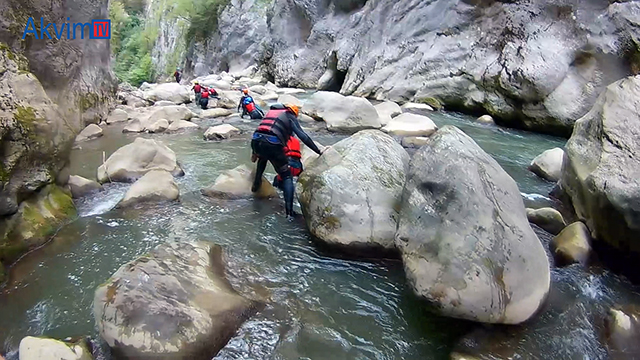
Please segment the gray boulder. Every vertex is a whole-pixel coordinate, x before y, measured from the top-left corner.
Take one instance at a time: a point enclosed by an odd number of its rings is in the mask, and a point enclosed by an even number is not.
[[[594,238],[601,240],[624,252],[640,255],[640,192],[640,76],[624,79],[609,86],[600,97],[591,111],[577,122],[572,136],[566,146],[566,154],[560,186],[570,198],[578,218],[585,221]]]
[[[115,123],[124,122],[128,120],[128,114],[125,110],[121,109],[114,109],[109,115],[106,121],[107,124],[111,124]]]
[[[93,360],[92,354],[86,341],[82,340],[72,343],[48,338],[28,336],[22,339],[19,346],[19,360]]]
[[[102,190],[102,185],[95,181],[87,179],[83,177],[75,175],[70,175],[67,185],[71,193],[73,198],[79,198],[91,193],[95,191]]]
[[[325,243],[351,250],[391,250],[395,248],[394,241],[398,215],[398,208],[410,157],[405,150],[389,136],[377,130],[365,130],[335,144],[309,165],[301,175],[298,182],[300,186],[299,201],[308,226],[312,234]]]
[[[526,212],[529,222],[537,225],[546,231],[554,235],[556,235],[565,228],[566,224],[562,214],[558,211],[552,208],[544,207],[546,208],[534,209],[527,208]]]
[[[90,124],[84,129],[76,136],[75,141],[77,143],[83,142],[96,139],[102,136],[103,136],[103,131],[101,127],[95,124]]]
[[[460,130],[446,125],[430,138],[428,143],[414,154],[403,193],[396,243],[401,252],[408,280],[417,295],[433,303],[443,315],[488,323],[518,324],[530,318],[541,306],[549,290],[550,280],[549,263],[543,247],[529,225],[517,184],[501,167],[470,138]]]
[[[340,94],[332,92],[319,91],[313,94],[305,103],[302,109],[304,113],[318,120],[326,121],[328,131],[339,132],[354,133],[366,129],[379,129],[381,125],[377,111],[369,101],[363,98],[351,96],[346,97]]]
[[[164,170],[169,172],[175,176],[181,176],[185,174],[177,162],[176,154],[166,146],[158,141],[149,139],[140,138],[136,138],[133,143],[124,146],[115,151],[97,171],[97,179],[100,183],[111,182],[134,182],[152,170]]]
[[[225,171],[218,176],[212,186],[202,189],[201,193],[206,196],[214,198],[227,199],[238,199],[255,197],[258,198],[277,198],[278,194],[276,190],[268,180],[263,177],[261,186],[257,193],[252,193],[251,189],[255,173],[247,165],[242,165],[230,170]]]
[[[168,242],[154,249],[150,253],[120,267],[107,282],[100,286],[95,292],[93,312],[101,336],[111,348],[114,355],[128,359],[211,359],[228,342],[244,321],[256,311],[259,304],[243,297],[236,292],[225,278],[222,251],[219,246],[206,243]]]
[[[581,222],[575,222],[562,230],[551,242],[551,248],[557,265],[568,265],[578,263],[585,265],[587,264],[591,251],[591,237],[588,228]]]
[[[127,207],[146,202],[156,202],[173,201],[179,199],[179,188],[175,182],[172,174],[164,170],[153,170],[148,172],[133,184],[126,193],[124,197],[117,206],[120,207]]]
[[[545,151],[534,159],[529,167],[530,170],[544,179],[555,182],[559,181],[562,175],[562,168],[564,156],[564,150],[560,148],[556,148]]]
[[[158,84],[146,90],[141,89],[144,93],[144,98],[149,101],[154,102],[161,101],[163,100],[172,102],[176,104],[181,104],[190,102],[190,97],[191,93],[188,88],[176,83],[172,82],[170,83]]]

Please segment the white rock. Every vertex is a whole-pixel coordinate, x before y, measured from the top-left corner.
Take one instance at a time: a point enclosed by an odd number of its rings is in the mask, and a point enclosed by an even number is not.
[[[159,108],[152,111],[148,119],[147,124],[152,124],[161,119],[166,119],[170,123],[179,120],[189,120],[196,116],[192,111],[185,106],[178,106],[174,105],[172,106],[164,106]]]
[[[22,339],[19,346],[19,360],[92,360],[93,358],[85,342],[83,341],[73,344],[53,339],[28,336]]]
[[[148,128],[145,129],[150,133],[159,133],[163,132],[168,129],[169,125],[169,121],[165,119],[161,119],[146,127]]]
[[[380,118],[380,121],[383,126],[388,124],[391,120],[393,118],[401,114],[402,114],[402,110],[398,104],[390,101],[386,101],[374,106]]]
[[[478,118],[477,117],[477,121],[482,123],[489,124],[494,124],[494,118],[489,115],[484,115]]]
[[[204,137],[205,140],[219,140],[228,139],[232,137],[241,133],[240,130],[233,126],[228,124],[219,125],[211,127],[205,132]]]
[[[75,141],[77,143],[83,142],[99,138],[99,137],[103,136],[103,131],[101,127],[95,124],[90,124],[84,129],[76,136]]]
[[[175,103],[170,101],[162,100],[161,100],[154,103],[154,106],[173,106],[178,105]]]
[[[414,103],[406,103],[400,107],[404,110],[409,110],[428,111],[434,111],[434,109],[430,106],[426,104]]]
[[[144,127],[139,119],[133,119],[129,121],[129,123],[123,128],[122,132],[125,133],[139,133],[144,131],[145,129],[145,125]]]
[[[172,132],[183,130],[196,129],[200,128],[199,127],[198,125],[193,123],[189,121],[182,120],[178,120],[170,124],[167,130],[167,131]]]
[[[215,118],[219,117],[228,116],[232,114],[233,113],[231,110],[223,108],[213,108],[211,109],[203,110],[200,115],[201,118]]]
[[[274,198],[278,197],[277,191],[267,179],[263,177],[261,186],[258,192],[252,194],[251,189],[255,174],[247,165],[241,165],[234,169],[230,170],[224,172],[216,178],[215,183],[211,186],[201,190],[202,194],[209,197],[229,199],[235,199],[252,197],[263,198]]]
[[[148,90],[144,90],[144,98],[150,101],[155,102],[163,100],[170,101],[179,104],[186,103],[190,101],[190,95],[191,93],[188,88],[179,84],[175,83],[166,83],[162,84],[159,84],[155,86]]]
[[[124,197],[118,205],[118,207],[128,207],[143,202],[152,202],[173,201],[179,199],[179,189],[174,179],[172,174],[164,170],[151,170],[133,184],[126,193]]]
[[[127,121],[129,117],[128,113],[125,110],[117,108],[111,112],[106,120],[107,124],[111,124],[116,123],[123,122]]]
[[[100,190],[102,189],[102,185],[95,181],[87,179],[83,177],[75,175],[70,175],[67,185],[72,194],[72,198],[79,198],[84,196],[94,191]]]
[[[379,129],[381,126],[379,117],[377,111],[369,101],[363,98],[352,96],[344,96],[338,93],[332,92],[320,91],[313,94],[305,103],[302,109],[304,113],[316,119],[323,120],[327,123],[328,131],[353,133],[366,129]]]
[[[303,104],[302,101],[295,97],[295,96],[287,94],[283,94],[278,97],[277,102],[283,104],[291,104],[296,105],[300,108]]]
[[[554,148],[544,152],[535,158],[530,165],[529,169],[537,175],[550,181],[557,182],[562,177],[562,169],[564,158],[564,150],[560,148]]]
[[[392,119],[392,120],[381,130],[390,134],[401,136],[428,136],[434,133],[438,129],[431,119],[425,116],[408,113],[404,113]]]

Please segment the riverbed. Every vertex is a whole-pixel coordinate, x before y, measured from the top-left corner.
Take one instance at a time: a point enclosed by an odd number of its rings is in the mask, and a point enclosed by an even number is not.
[[[97,339],[92,310],[93,293],[118,267],[168,240],[184,241],[203,240],[224,246],[228,277],[234,288],[244,295],[268,302],[267,307],[247,322],[215,359],[445,359],[461,336],[477,328],[475,324],[433,315],[424,303],[414,297],[405,281],[401,262],[397,260],[371,260],[357,261],[330,253],[314,244],[302,220],[291,223],[285,221],[282,201],[226,201],[203,198],[198,190],[212,184],[220,172],[250,162],[249,138],[217,142],[205,142],[201,135],[214,120],[198,120],[201,130],[186,133],[153,135],[121,134],[121,126],[107,126],[103,138],[82,144],[82,148],[73,150],[71,161],[72,173],[94,179],[97,167],[115,150],[141,136],[160,140],[175,151],[186,175],[178,180],[181,196],[180,202],[125,210],[112,209],[126,191],[128,184],[109,184],[104,191],[76,203],[81,217],[62,228],[47,246],[29,255],[12,268],[10,282],[0,295],[0,348],[14,356],[20,341],[25,335],[43,335],[59,338],[88,335]],[[639,291],[624,279],[598,268],[585,271],[575,267],[552,270],[553,288],[547,310],[529,325],[498,330],[512,333],[527,332],[527,340],[515,345],[528,347],[519,351],[524,354],[537,344],[552,359],[560,348],[564,358],[605,359],[606,353],[598,341],[598,320],[613,304],[640,303]],[[526,169],[532,159],[545,150],[565,145],[562,139],[477,123],[470,116],[442,112],[429,115],[440,126],[450,124],[458,126],[494,157],[515,180],[523,193],[547,195],[553,184],[540,179]],[[313,131],[310,136],[324,145],[331,145],[345,136]],[[571,314],[570,335],[550,327],[563,314]],[[236,122],[237,127],[249,131],[256,126],[256,122]],[[98,358],[109,359],[108,351],[98,349]],[[269,166],[267,177],[274,176]]]

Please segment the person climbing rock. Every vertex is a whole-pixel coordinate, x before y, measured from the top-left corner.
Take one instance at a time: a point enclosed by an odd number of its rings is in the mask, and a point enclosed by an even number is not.
[[[293,136],[291,136],[284,149],[285,153],[287,157],[291,172],[292,177],[298,177],[303,171],[303,165],[301,161],[301,148],[299,140]],[[273,182],[273,186],[283,191],[284,191],[283,183],[281,175],[277,174],[274,178]]]
[[[248,89],[242,89],[243,95],[239,103],[238,108],[238,112],[242,107],[242,113],[241,118],[244,118],[245,115],[249,115],[251,119],[263,119],[264,114],[258,106],[255,103],[253,98],[249,94]]]
[[[196,104],[199,104],[200,102],[202,87],[199,83],[198,81],[194,81],[194,85],[192,88],[193,92],[194,90],[195,96]]]
[[[320,155],[320,151],[312,139],[302,129],[298,120],[299,109],[296,105],[288,104],[273,104],[254,133],[251,144],[252,150],[252,162],[257,162],[257,168],[251,192],[257,192],[262,182],[262,176],[269,161],[282,179],[282,186],[284,194],[286,216],[291,221],[295,215],[293,211],[293,203],[294,191],[292,173],[285,151],[285,147],[290,138],[294,134],[307,146],[313,151]]]
[[[201,97],[199,101],[199,106],[200,104],[201,109],[206,110],[208,106],[210,94],[210,90],[205,87],[203,87],[201,91]]]
[[[180,83],[182,77],[182,73],[180,68],[177,68],[173,75],[177,83]]]

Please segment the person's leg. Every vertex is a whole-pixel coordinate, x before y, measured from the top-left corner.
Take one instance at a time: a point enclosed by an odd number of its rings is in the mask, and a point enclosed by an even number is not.
[[[257,165],[256,172],[252,186],[251,191],[255,193],[259,190],[262,182],[262,177],[267,165],[267,157],[265,157],[263,146],[263,142],[259,140],[252,140],[251,145],[253,153],[259,156],[257,161]]]
[[[293,181],[289,164],[288,158],[284,153],[284,147],[272,145],[273,148],[270,152],[271,156],[269,159],[277,173],[282,179],[282,188],[284,195],[286,216],[294,216],[293,207],[294,190]]]

